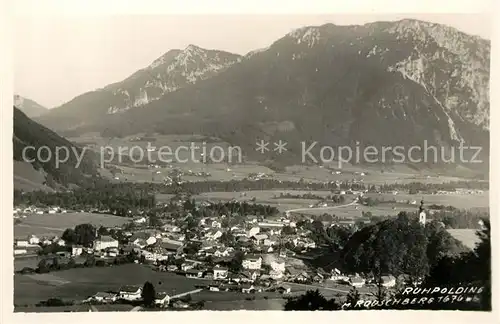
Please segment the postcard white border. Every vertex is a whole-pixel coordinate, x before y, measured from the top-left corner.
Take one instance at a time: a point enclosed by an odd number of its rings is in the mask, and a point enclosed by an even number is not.
[[[1,159],[1,171],[3,182],[1,188],[1,209],[2,248],[1,279],[2,297],[1,301],[2,323],[87,323],[91,321],[123,323],[135,323],[164,321],[174,323],[194,323],[198,322],[231,323],[276,323],[284,321],[291,323],[315,322],[320,323],[347,321],[382,321],[391,323],[412,322],[436,322],[451,321],[455,323],[499,323],[498,294],[493,294],[494,311],[490,313],[468,312],[418,311],[306,312],[254,311],[211,312],[205,311],[185,312],[135,313],[66,313],[56,314],[45,313],[33,314],[13,313],[13,279],[12,249],[13,227],[11,214],[12,206],[12,126],[13,60],[12,45],[15,40],[12,33],[12,20],[17,15],[86,15],[135,14],[245,14],[377,14],[450,13],[500,13],[499,1],[467,0],[431,0],[409,1],[394,0],[376,1],[351,0],[347,1],[297,1],[259,0],[245,1],[229,0],[209,1],[204,0],[160,1],[144,0],[140,1],[118,0],[97,1],[93,0],[48,0],[44,1],[12,0],[0,4],[0,39],[2,46],[0,52],[0,84],[2,146],[4,150]],[[500,103],[500,96],[495,89],[500,89],[500,48],[498,42],[500,38],[499,23],[492,17],[494,31],[492,36],[491,73],[491,147],[490,196],[491,220],[493,233],[499,233],[499,223],[497,219],[499,194],[498,183],[500,176],[497,168],[499,153],[494,144],[499,135],[496,127],[500,126],[498,112],[494,107]],[[498,259],[493,257],[493,292],[500,292],[500,282],[497,278],[499,268]],[[498,239],[494,234],[492,240],[492,255],[498,255]]]

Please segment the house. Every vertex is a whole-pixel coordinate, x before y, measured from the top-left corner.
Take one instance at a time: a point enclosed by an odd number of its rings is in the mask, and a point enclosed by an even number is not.
[[[115,302],[117,298],[117,294],[113,293],[103,292],[99,292],[89,298],[88,300],[90,301],[94,301],[102,303],[108,303]]]
[[[36,236],[34,235],[30,235],[28,239],[29,244],[34,245],[36,245],[40,243],[40,239]]]
[[[365,280],[363,278],[355,276],[351,277],[350,276],[349,281],[350,285],[354,287],[360,287],[364,286],[365,282]]]
[[[257,235],[260,231],[260,227],[253,227],[248,231],[247,236],[250,237]]]
[[[133,234],[131,238],[130,236],[129,242],[130,242],[134,245],[138,246],[142,248],[156,243],[157,242],[157,238],[149,233],[145,232],[139,232]]]
[[[46,238],[45,237],[42,241],[42,245],[47,246],[47,245],[51,245],[52,243],[52,241],[50,239]]]
[[[152,260],[154,260],[163,261],[168,260],[168,251],[160,245],[156,245],[156,246],[149,248],[148,248],[150,253],[151,251],[151,256]]]
[[[264,239],[263,244],[266,246],[272,246],[277,244],[279,240],[280,239],[275,235],[272,236]]]
[[[170,296],[165,292],[157,292],[155,296],[155,305],[161,306],[165,306],[169,305],[170,301]]]
[[[242,294],[243,293],[251,293],[255,292],[255,287],[253,285],[247,284],[243,284],[241,287]]]
[[[244,279],[241,281],[254,282],[260,275],[260,271],[245,271],[242,273],[246,280]]]
[[[222,231],[218,230],[213,230],[215,231],[211,231],[206,234],[206,238],[212,240],[216,240],[222,237]]]
[[[118,248],[119,245],[118,241],[110,236],[101,236],[101,237],[95,240],[93,244],[93,249],[98,251],[113,247]]]
[[[72,253],[71,251],[72,256],[78,256],[82,254],[83,252],[83,246],[79,245],[73,245],[72,248]]]
[[[253,240],[254,238],[255,244],[259,245],[263,244],[266,239],[268,239],[268,236],[265,234],[257,234],[253,236],[252,237]]]
[[[244,269],[255,270],[260,270],[262,265],[262,257],[258,256],[247,256],[243,259],[242,264],[242,265]]]
[[[334,281],[344,281],[348,282],[349,280],[349,278],[347,276],[343,275],[341,271],[339,269],[335,268],[331,271],[330,277],[327,279]]]
[[[213,284],[208,286],[210,292],[211,291],[220,291],[220,289],[219,285]]]
[[[218,279],[226,279],[228,275],[228,269],[224,267],[220,267],[216,266],[213,270],[213,278],[217,280]]]
[[[135,217],[133,220],[134,223],[137,224],[145,224],[147,220],[146,217],[142,216],[138,217]]]
[[[178,271],[178,266],[176,265],[168,265],[166,269],[168,271],[173,272]]]
[[[142,287],[138,286],[124,286],[120,288],[119,292],[119,296],[122,300],[123,299],[130,301],[133,301],[141,299],[142,289]]]
[[[271,278],[275,280],[282,279],[284,277],[284,273],[280,271],[276,271],[272,270],[269,273],[269,278]]]
[[[203,276],[203,271],[198,269],[188,269],[186,270],[185,270],[187,279],[188,278],[202,278]]]
[[[110,257],[116,257],[119,253],[118,249],[116,248],[108,248],[106,251],[107,255]]]
[[[276,291],[282,294],[287,294],[291,292],[291,287],[287,285],[283,284],[280,285],[276,287]]]
[[[27,252],[27,250],[25,249],[14,249],[14,255],[19,255],[26,254]]]
[[[193,269],[195,267],[195,263],[191,262],[184,262],[181,266],[181,270],[187,272],[189,270]]]
[[[278,272],[285,272],[285,261],[282,259],[274,259],[276,260],[272,260],[270,264],[272,270]]]
[[[169,232],[176,233],[181,231],[181,229],[177,226],[169,224],[167,224],[163,226],[164,231]]]
[[[288,275],[288,279],[291,281],[298,282],[305,282],[309,280],[310,279],[308,273],[300,269],[289,267],[291,268],[287,268]]]
[[[15,242],[16,247],[27,247],[29,245],[29,241],[26,239],[17,239]]]
[[[55,243],[59,246],[65,246],[66,244],[66,242],[62,239],[58,239]]]
[[[62,258],[69,258],[71,257],[71,253],[67,251],[57,251],[59,252],[54,253],[58,256]],[[59,259],[58,259],[59,261],[61,260]]]
[[[396,284],[396,278],[394,276],[390,275],[388,276],[382,276],[382,286],[389,288],[394,287]]]

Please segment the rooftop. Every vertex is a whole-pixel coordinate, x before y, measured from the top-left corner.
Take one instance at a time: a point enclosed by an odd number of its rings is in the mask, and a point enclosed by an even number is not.
[[[111,242],[116,241],[115,239],[110,236],[101,236],[98,240],[102,242]]]
[[[120,292],[136,292],[141,288],[140,286],[130,285],[125,285],[120,288]]]

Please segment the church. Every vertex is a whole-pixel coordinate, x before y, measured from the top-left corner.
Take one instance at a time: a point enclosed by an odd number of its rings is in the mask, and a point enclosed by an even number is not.
[[[424,202],[422,199],[421,202],[419,209],[419,223],[423,226],[425,226],[426,222],[426,213],[424,207]]]

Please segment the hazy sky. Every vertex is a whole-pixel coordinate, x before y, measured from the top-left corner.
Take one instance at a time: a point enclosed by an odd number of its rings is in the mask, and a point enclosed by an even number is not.
[[[177,48],[182,49],[191,43],[205,48],[225,50],[243,55],[252,50],[269,46],[274,41],[294,29],[307,25],[317,25],[332,23],[340,25],[353,24],[362,24],[373,21],[412,18],[447,24],[467,33],[490,39],[490,20],[487,14],[449,14],[419,15],[404,15],[278,15],[172,16],[75,16],[63,18],[59,16],[43,16],[19,17],[14,20],[15,31],[14,36],[14,87],[16,93],[34,100],[47,107],[52,108],[70,100],[79,94],[100,88],[110,83],[122,80],[134,72],[148,65],[168,50]]]

